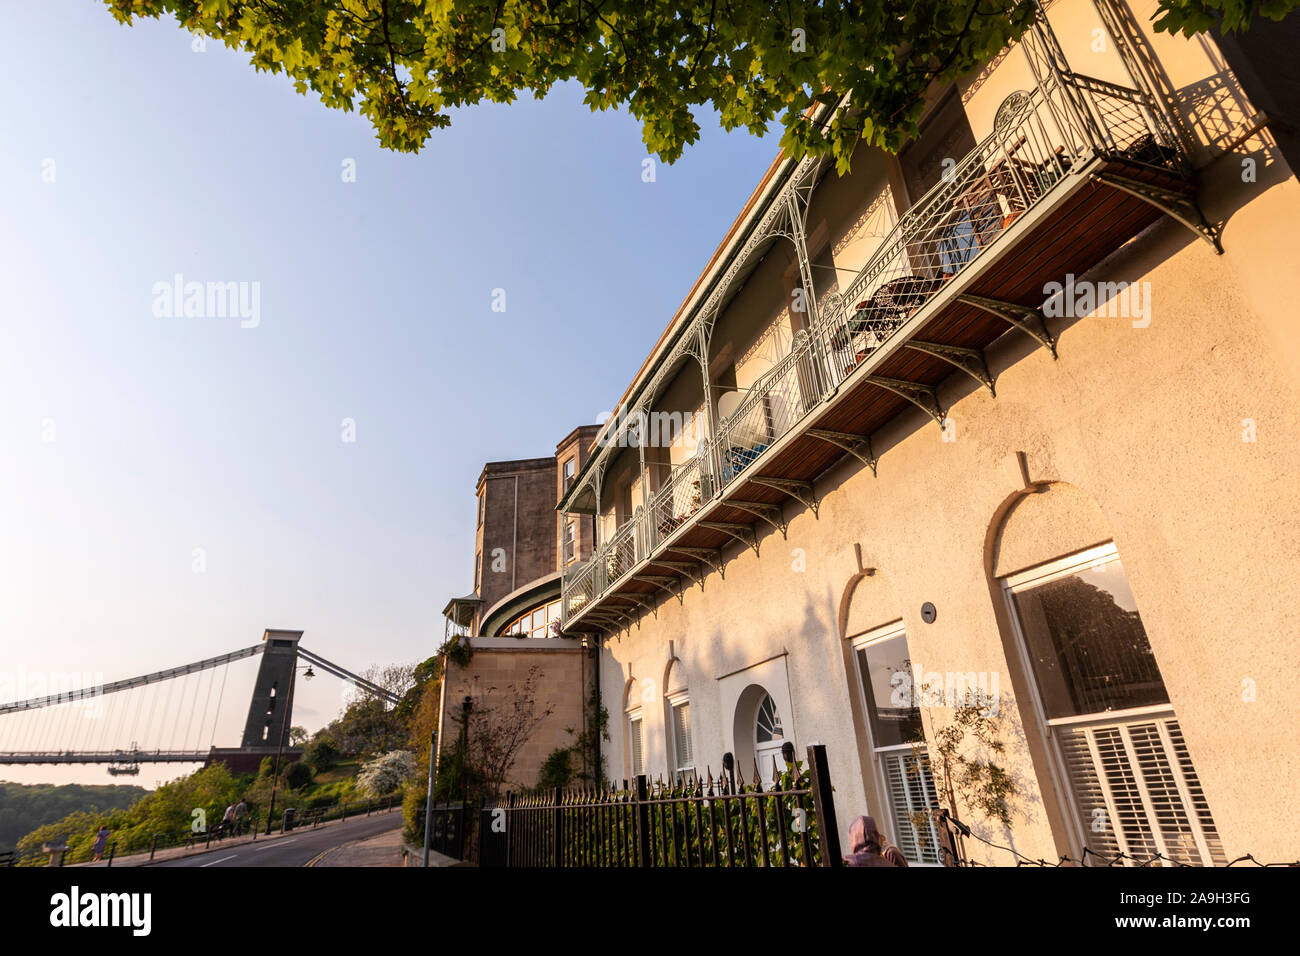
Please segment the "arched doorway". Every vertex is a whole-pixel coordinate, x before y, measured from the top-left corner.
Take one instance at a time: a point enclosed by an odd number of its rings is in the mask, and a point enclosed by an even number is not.
[[[774,781],[774,769],[783,771],[785,764],[780,750],[787,739],[787,730],[781,709],[771,694],[761,684],[751,684],[741,694],[736,707],[734,734],[737,768],[746,781],[752,782],[755,767],[766,789]]]

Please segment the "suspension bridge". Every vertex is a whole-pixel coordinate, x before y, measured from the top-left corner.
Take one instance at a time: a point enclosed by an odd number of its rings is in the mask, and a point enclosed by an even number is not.
[[[300,659],[306,662],[305,678],[313,677],[316,667],[393,706],[401,699],[390,691],[300,646],[302,631],[268,630],[259,644],[191,663],[109,683],[95,683],[0,705],[0,765],[35,764],[108,764],[110,774],[137,774],[141,763],[226,763],[234,773],[256,771],[265,756],[297,753],[288,747],[292,716],[293,692]],[[231,665],[261,655],[239,747],[215,747]]]

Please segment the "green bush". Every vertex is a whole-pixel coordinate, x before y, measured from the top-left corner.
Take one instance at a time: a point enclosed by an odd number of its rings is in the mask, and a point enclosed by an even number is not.
[[[314,768],[318,773],[330,770],[338,763],[341,755],[332,737],[322,734],[313,740],[304,751],[303,759]]]
[[[286,786],[293,789],[299,789],[308,785],[312,782],[314,776],[313,767],[301,760],[291,762],[285,770],[284,775]]]
[[[404,837],[407,842],[423,844],[423,811],[426,805],[427,791],[413,782],[404,787],[402,806],[402,810],[404,825]]]
[[[574,778],[571,760],[573,755],[571,748],[558,748],[553,750],[543,763],[539,771],[537,786],[538,790],[544,791],[568,787]]]

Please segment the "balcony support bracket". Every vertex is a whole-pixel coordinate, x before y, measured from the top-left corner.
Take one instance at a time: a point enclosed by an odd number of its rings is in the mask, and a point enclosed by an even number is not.
[[[759,555],[759,543],[752,527],[748,525],[736,523],[700,521],[698,527],[719,531],[731,537],[754,550],[755,554]]]
[[[748,479],[754,483],[777,490],[799,501],[812,511],[814,518],[818,517],[819,500],[815,496],[812,482],[755,476]]]
[[[995,398],[994,377],[990,374],[984,353],[980,350],[918,340],[911,340],[904,343],[904,347],[934,356],[952,365],[965,373],[987,388]]]
[[[1194,196],[1166,189],[1109,172],[1097,172],[1092,175],[1095,180],[1134,196],[1159,210],[1177,221],[1210,244],[1217,254],[1222,255],[1224,251],[1221,243],[1219,230],[1208,223]]]
[[[957,297],[960,302],[981,309],[998,317],[1032,337],[1048,348],[1054,359],[1058,358],[1056,343],[1047,326],[1045,317],[1039,309],[1018,304],[971,294],[962,294]]]
[[[813,428],[808,430],[808,435],[838,447],[858,460],[872,471],[874,477],[877,473],[878,459],[873,450],[870,437],[844,432]]]
[[[787,527],[782,509],[778,505],[767,503],[733,499],[725,502],[727,506],[734,507],[745,511],[765,521],[785,537]]]
[[[945,425],[945,414],[939,403],[936,389],[932,386],[910,381],[879,376],[867,376],[864,381],[892,392],[907,400],[931,416],[941,428]]]
[[[679,603],[683,603],[684,597],[679,585],[679,579],[665,576],[645,575],[633,575],[633,580],[645,582],[658,587],[678,599]]]
[[[696,558],[702,563],[711,567],[719,574],[720,578],[725,579],[725,567],[721,551],[717,550],[679,546],[674,546],[668,550]],[[701,587],[703,578],[701,575]]]
[[[668,567],[680,573],[694,584],[698,583],[703,591],[704,584],[702,567],[697,563],[655,559],[650,562],[656,566]]]

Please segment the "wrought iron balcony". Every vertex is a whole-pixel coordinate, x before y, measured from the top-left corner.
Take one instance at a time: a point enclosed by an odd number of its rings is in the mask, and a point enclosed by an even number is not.
[[[935,387],[956,368],[992,391],[995,386],[981,350],[1011,328],[1029,333],[1055,353],[1055,343],[1042,312],[1046,283],[1085,271],[1166,212],[1218,247],[1217,234],[1203,222],[1183,155],[1160,111],[1138,91],[1065,71],[1042,70],[1040,86],[1009,95],[998,110],[992,132],[906,212],[844,292],[817,303],[812,329],[798,333],[789,354],[763,376],[693,457],[676,467],[654,496],[598,548],[591,561],[564,577],[564,627],[612,628],[631,620],[656,594],[703,575],[706,566],[722,569],[722,546],[733,540],[758,549],[755,519],[785,533],[783,504],[791,497],[816,510],[812,481],[848,452],[876,471],[870,434],[912,404],[942,424],[945,416]]]

